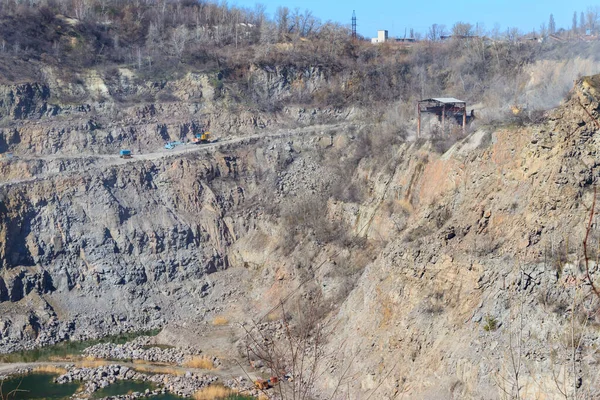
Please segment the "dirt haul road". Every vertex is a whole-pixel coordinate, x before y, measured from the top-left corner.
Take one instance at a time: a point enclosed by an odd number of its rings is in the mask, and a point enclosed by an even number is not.
[[[20,161],[31,162],[37,161],[50,162],[63,160],[68,161],[82,161],[86,163],[76,172],[84,172],[96,169],[122,165],[144,161],[151,161],[218,149],[223,147],[241,145],[266,139],[273,139],[298,136],[303,135],[316,136],[336,131],[348,125],[343,123],[329,125],[319,125],[289,130],[279,130],[270,134],[257,134],[240,137],[233,137],[204,144],[197,144],[189,143],[180,145],[171,150],[163,149],[159,151],[150,153],[134,154],[132,158],[124,159],[117,154],[80,154],[75,156],[53,155],[34,157],[25,157],[17,156],[16,159]],[[8,186],[48,179],[63,173],[64,172],[49,172],[25,178],[8,180],[0,183],[0,188]]]

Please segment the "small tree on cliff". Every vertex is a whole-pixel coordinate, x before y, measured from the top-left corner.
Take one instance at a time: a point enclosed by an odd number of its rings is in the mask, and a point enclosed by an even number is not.
[[[256,322],[250,328],[246,328],[246,336],[242,341],[244,346],[240,349],[251,364],[256,366],[261,365],[273,377],[277,377],[281,383],[274,385],[273,390],[263,390],[263,394],[269,398],[304,400],[315,398],[320,382],[330,367],[337,364],[334,360],[345,344],[332,352],[327,352],[326,345],[336,330],[336,326],[328,322],[326,315],[328,309],[318,291],[313,291],[296,300],[293,307],[286,307],[286,303],[291,297],[286,298],[266,315],[272,317],[279,314],[280,320],[269,322]],[[332,397],[340,393],[353,360],[348,360],[342,368],[342,373],[333,389]]]
[[[278,377],[282,382],[274,389],[281,399],[296,399],[300,400],[313,398],[316,387],[316,381],[322,372],[321,367],[324,360],[324,347],[326,334],[326,326],[320,322],[320,314],[315,307],[298,306],[293,315],[287,310],[282,302],[279,306],[281,317],[280,321],[269,323],[257,323],[250,329],[246,330],[246,357],[257,366],[263,363],[271,376]]]

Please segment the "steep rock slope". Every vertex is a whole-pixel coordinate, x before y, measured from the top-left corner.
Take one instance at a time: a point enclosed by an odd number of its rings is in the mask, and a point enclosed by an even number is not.
[[[57,159],[61,168],[42,163],[40,169],[45,172],[31,180],[4,183],[0,188],[0,335],[2,351],[51,343],[59,340],[100,336],[119,331],[177,324],[203,323],[221,312],[237,313],[241,309],[253,316],[253,301],[268,305],[263,296],[273,283],[272,269],[281,269],[281,238],[285,238],[287,251],[287,285],[302,277],[295,270],[294,252],[304,258],[307,246],[316,254],[325,251],[309,239],[302,245],[285,233],[295,229],[302,236],[314,228],[321,214],[314,215],[309,224],[292,225],[305,216],[295,208],[299,205],[294,199],[328,192],[336,175],[314,162],[314,154],[324,151],[334,136],[342,134],[334,128],[315,127],[316,131],[304,130],[297,137],[256,140],[170,155],[166,153],[153,160],[140,159],[103,166],[102,162],[86,168],[84,159]],[[5,165],[30,165],[27,161],[7,159]],[[280,226],[281,218],[290,220],[288,225]]]
[[[52,295],[66,302],[63,315],[76,314],[88,305],[60,295],[78,292],[87,298],[104,297],[113,291],[117,297],[128,296],[126,307],[118,302],[114,307],[100,299],[95,301],[94,312],[85,316],[92,321],[121,313],[122,320],[129,319],[129,324],[157,324],[148,315],[133,312],[146,301],[149,294],[132,290],[143,285],[168,291],[169,283],[197,280],[207,274],[228,267],[223,250],[231,241],[234,227],[222,221],[223,211],[239,202],[243,195],[235,186],[216,193],[211,186],[217,177],[226,178],[231,171],[220,156],[221,164],[213,159],[190,159],[168,160],[162,163],[133,163],[124,167],[108,169],[85,174],[67,174],[48,180],[8,187],[3,190],[0,234],[2,245],[2,285],[6,294],[2,299],[5,308],[31,294],[41,296],[51,310]],[[49,317],[57,317],[53,310]],[[78,324],[87,324],[79,319]]]
[[[401,205],[401,213],[407,216],[406,229],[393,235],[385,250],[367,268],[337,315],[334,345],[345,344],[328,385],[335,388],[340,378],[352,393],[379,398],[394,398],[402,395],[414,398],[499,398],[517,396],[524,398],[556,398],[563,394],[595,398],[600,388],[596,375],[600,299],[593,292],[587,276],[583,247],[600,170],[599,76],[580,79],[565,104],[548,113],[545,123],[523,127],[506,127],[486,133],[478,132],[440,157],[414,149],[413,160],[406,169],[397,169],[389,183],[387,201]],[[598,228],[595,210],[587,244],[591,280],[597,279]],[[490,147],[480,148],[489,134]],[[395,213],[380,216],[394,219]]]
[[[58,135],[56,147],[34,147],[65,119],[70,127],[83,119],[51,115],[50,120],[30,121],[3,130],[5,147],[26,156],[2,161],[0,167],[10,182],[0,186],[0,350],[5,351],[63,340],[158,326],[198,326],[223,313],[236,322],[258,317],[299,288],[307,298],[319,292],[336,329],[328,338],[335,356],[322,383],[324,391],[341,386],[354,397],[391,398],[402,393],[413,398],[500,398],[506,393],[554,398],[559,390],[595,395],[597,388],[593,372],[596,360],[598,299],[591,294],[581,249],[598,177],[599,85],[597,76],[581,79],[569,99],[538,125],[484,128],[439,156],[429,142],[403,142],[362,126],[320,128],[288,139],[266,139],[190,153],[104,166],[95,157],[76,156],[83,148],[91,153],[115,150],[133,138],[134,121],[123,120],[129,132],[108,147],[91,143],[97,130],[108,134],[95,123]],[[595,278],[598,234],[594,217],[590,233],[590,274]],[[166,137],[145,135],[139,150],[154,149]],[[183,104],[166,105],[156,124]],[[572,347],[575,330],[582,343]],[[40,137],[29,134],[39,123]],[[182,337],[186,331],[174,329],[170,333]]]

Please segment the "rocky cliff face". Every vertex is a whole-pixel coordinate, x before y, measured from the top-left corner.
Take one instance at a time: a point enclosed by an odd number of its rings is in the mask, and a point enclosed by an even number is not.
[[[26,155],[111,153],[125,147],[138,151],[154,151],[167,141],[190,140],[203,130],[210,130],[218,137],[247,134],[266,128],[278,128],[341,120],[349,115],[347,111],[328,108],[309,110],[293,107],[274,106],[301,91],[313,91],[326,81],[324,73],[316,68],[302,70],[255,68],[249,73],[250,87],[245,89],[256,94],[258,103],[268,101],[278,112],[265,112],[240,105],[234,100],[240,88],[224,86],[221,73],[190,73],[168,80],[149,81],[130,70],[122,68],[101,72],[94,70],[70,73],[43,67],[43,76],[39,82],[0,86],[0,151]]]
[[[149,157],[137,155],[130,161],[100,158],[63,158],[30,160],[15,158],[3,160],[3,170],[16,177],[21,166],[28,166],[31,172],[20,176],[27,179],[3,183],[0,192],[0,307],[3,311],[0,345],[4,351],[71,338],[82,338],[126,330],[163,326],[170,322],[199,321],[226,308],[231,299],[240,300],[252,292],[252,284],[230,280],[264,273],[250,266],[269,248],[271,252],[280,244],[276,237],[292,227],[278,227],[279,203],[286,204],[288,216],[295,215],[294,205],[286,203],[288,197],[302,194],[308,186],[315,192],[331,184],[327,169],[312,177],[309,171],[289,174],[288,168],[304,169],[305,164],[304,149],[310,155],[340,133],[330,128],[303,129],[297,137],[250,140],[231,144],[226,140],[205,148],[190,146],[189,151],[172,154],[163,151]],[[35,331],[29,320],[20,320],[23,310],[35,321]],[[269,280],[255,287],[259,291],[270,285]]]
[[[50,90],[48,85],[36,83],[27,83],[17,85],[3,86],[0,93],[0,109],[1,111],[0,118],[8,118],[17,120],[31,118],[38,118],[47,113],[53,113],[48,108],[48,101],[50,94]]]
[[[60,297],[77,292],[89,297],[100,297],[111,291],[122,293],[132,290],[129,306],[142,305],[148,297],[143,287],[165,290],[171,284],[180,287],[228,266],[226,249],[247,221],[238,223],[224,219],[225,212],[240,204],[249,188],[240,188],[234,178],[243,167],[235,155],[205,154],[199,156],[169,159],[159,162],[136,162],[123,167],[94,170],[90,173],[65,173],[44,181],[8,186],[3,189],[0,222],[2,277],[0,284],[0,301],[15,303],[32,293]],[[103,314],[101,303],[96,313]],[[71,304],[68,309],[78,308],[76,304]]]
[[[47,89],[34,85],[5,88],[0,151],[12,151],[16,157],[0,159],[0,350],[5,351],[62,340],[158,326],[198,326],[221,314],[233,321],[246,321],[264,312],[298,288],[306,299],[318,294],[324,303],[323,314],[336,328],[327,339],[338,360],[330,360],[322,384],[324,392],[341,382],[357,398],[392,398],[402,393],[412,398],[499,398],[506,392],[526,397],[555,397],[557,384],[594,395],[598,389],[592,373],[596,362],[598,299],[591,293],[587,272],[595,280],[598,234],[594,215],[590,230],[588,263],[582,249],[600,172],[597,152],[600,109],[597,76],[580,80],[568,101],[536,125],[481,129],[440,155],[429,142],[409,142],[362,123],[351,124],[340,110],[285,110],[272,114],[220,109],[210,99],[220,87],[207,76],[191,74],[175,82],[140,84],[122,70],[111,80],[92,75],[71,86],[49,76]],[[326,77],[316,71],[258,71],[256,77],[267,96],[289,96],[295,80],[306,79],[315,84]],[[160,149],[165,140],[188,138],[208,127],[222,140],[204,148],[168,152]],[[291,122],[341,121],[345,124],[314,126],[273,135],[274,130]],[[134,160],[119,160],[113,153],[124,146],[134,149]],[[67,104],[61,91],[93,101]]]
[[[96,336],[124,330],[163,326],[169,319],[202,318],[206,313],[218,309],[220,301],[206,301],[206,308],[190,301],[188,308],[173,303],[180,298],[203,299],[215,285],[207,276],[232,266],[248,265],[241,255],[249,253],[247,248],[232,250],[232,246],[254,228],[256,221],[256,197],[276,189],[277,174],[295,159],[293,147],[286,139],[275,139],[266,150],[251,144],[259,131],[326,121],[343,120],[348,114],[333,110],[282,109],[278,114],[243,109],[229,98],[237,89],[224,86],[220,74],[188,73],[176,79],[149,82],[128,69],[71,72],[41,68],[40,81],[0,86],[0,255],[0,308],[3,312],[0,333],[2,351],[76,337]],[[324,78],[317,68],[305,71],[253,69],[253,89],[274,101],[283,100],[300,87],[316,88]],[[170,156],[162,147],[167,140],[191,141],[194,135],[209,129],[222,146]],[[314,148],[313,137],[316,128],[321,135],[331,129],[316,127],[300,133],[298,140]],[[115,157],[121,147],[133,150],[135,159],[128,163]],[[218,299],[234,295],[235,289],[216,290]],[[244,142],[235,138],[251,135],[254,139]]]
[[[495,398],[518,396],[525,398],[557,398],[562,390],[569,396],[597,397],[600,387],[596,375],[600,299],[594,293],[587,275],[598,285],[597,250],[598,246],[597,209],[591,219],[596,183],[600,175],[598,157],[600,108],[597,76],[580,80],[566,103],[548,114],[545,123],[527,127],[511,127],[477,133],[439,157],[413,147],[411,163],[392,174],[383,199],[397,203],[406,217],[406,229],[396,232],[374,263],[370,264],[338,313],[335,345],[345,338],[353,338],[345,348],[330,384],[351,376],[359,378],[350,382],[351,392],[385,398],[403,395],[413,398]],[[582,245],[589,227],[586,262]],[[346,372],[347,360],[357,360]],[[388,218],[397,218],[394,211]]]

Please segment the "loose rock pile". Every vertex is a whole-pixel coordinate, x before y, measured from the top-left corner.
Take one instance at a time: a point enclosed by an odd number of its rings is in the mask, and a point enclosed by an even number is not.
[[[200,351],[192,349],[148,347],[152,338],[148,336],[141,336],[133,340],[124,344],[102,343],[86,348],[83,352],[85,355],[103,359],[116,360],[142,360],[152,362],[157,362],[181,365],[187,357],[200,354]]]
[[[191,372],[187,372],[184,376],[176,376],[164,374],[160,374],[152,375],[138,372],[126,366],[114,365],[96,367],[94,368],[80,368],[70,367],[68,372],[56,378],[55,381],[60,384],[76,381],[85,381],[85,387],[83,393],[90,394],[119,380],[131,380],[147,382],[151,382],[161,387],[160,389],[148,390],[144,393],[132,394],[124,396],[115,397],[121,399],[132,399],[161,394],[167,392],[173,393],[182,396],[190,397],[199,390],[218,380],[216,376],[200,375]]]

